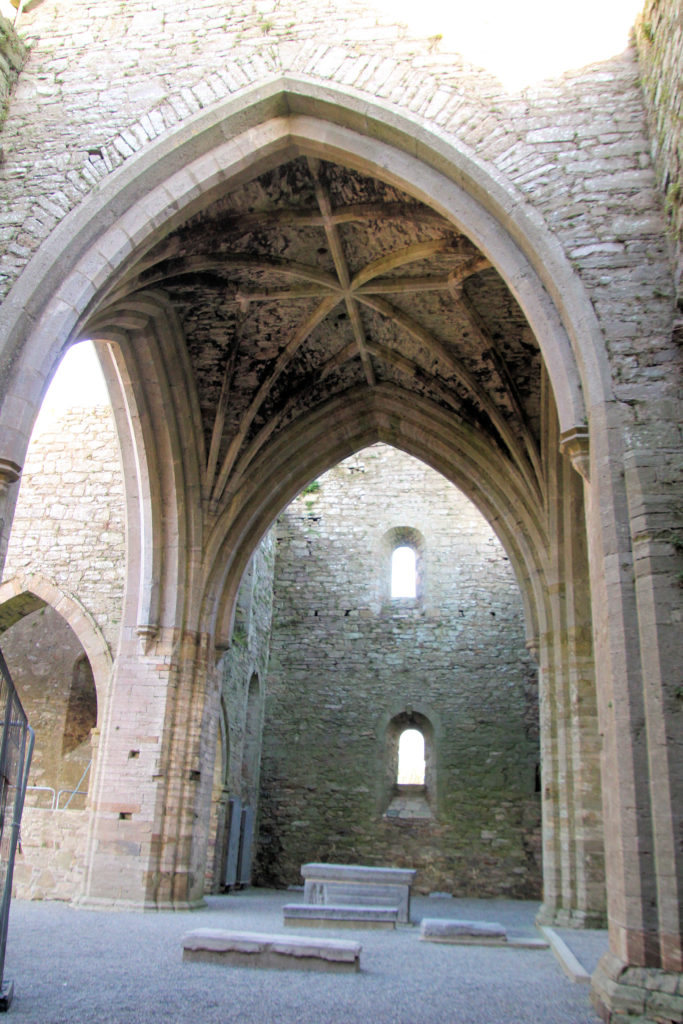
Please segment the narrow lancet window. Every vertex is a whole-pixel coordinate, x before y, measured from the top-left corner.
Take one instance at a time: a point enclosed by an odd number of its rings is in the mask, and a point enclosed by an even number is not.
[[[391,573],[391,598],[416,598],[417,586],[416,559],[416,552],[411,546],[399,546],[392,552]]]
[[[425,745],[423,733],[416,729],[407,729],[399,736],[398,755],[398,765],[397,784],[402,785],[425,785]]]

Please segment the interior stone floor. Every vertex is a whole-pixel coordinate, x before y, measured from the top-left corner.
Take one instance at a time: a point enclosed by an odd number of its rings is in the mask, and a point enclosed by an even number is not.
[[[15,992],[10,1019],[33,1024],[170,1024],[392,1024],[595,1024],[586,986],[573,983],[565,976],[550,950],[450,946],[419,941],[418,921],[423,917],[450,917],[498,921],[513,935],[533,935],[536,904],[517,901],[413,898],[412,925],[388,931],[315,930],[314,934],[358,939],[362,944],[361,973],[352,975],[234,968],[181,961],[181,937],[199,926],[283,933],[281,905],[301,899],[298,893],[253,889],[232,895],[207,898],[207,908],[193,912],[173,913],[91,912],[63,904],[14,901],[11,910],[4,978],[14,982]],[[561,933],[588,971],[607,944],[606,933]]]

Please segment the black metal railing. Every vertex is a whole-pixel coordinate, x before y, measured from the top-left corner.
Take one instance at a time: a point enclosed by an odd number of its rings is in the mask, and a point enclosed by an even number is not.
[[[0,651],[0,799],[0,1011],[7,1010],[12,1000],[13,984],[4,980],[4,967],[14,864],[22,812],[34,742],[34,733],[30,727],[4,659]]]

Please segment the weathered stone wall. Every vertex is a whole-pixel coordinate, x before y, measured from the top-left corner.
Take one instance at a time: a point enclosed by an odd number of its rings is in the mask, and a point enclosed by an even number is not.
[[[88,821],[88,811],[69,809],[55,812],[45,809],[31,807],[24,810],[21,827],[21,850],[17,853],[14,870],[13,896],[28,899],[53,899],[70,901],[80,891],[85,873],[85,855],[87,847]]]
[[[274,535],[270,531],[256,550],[245,572],[239,591],[231,645],[223,657],[220,668],[222,679],[221,714],[223,718],[223,742],[219,734],[212,799],[212,812],[207,861],[206,889],[219,892],[223,885],[227,842],[226,819],[227,803],[230,797],[237,797],[257,813],[260,763],[260,752],[271,627],[275,552]]]
[[[526,653],[520,596],[509,564],[495,535],[471,503],[433,470],[398,451],[378,444],[341,463],[295,500],[278,521],[274,608],[262,764],[258,880],[281,885],[298,881],[301,862],[317,860],[417,866],[419,888],[481,895],[538,896],[540,881],[539,797],[536,776],[539,755],[536,675]],[[387,728],[393,716],[426,718],[433,728],[431,820],[386,816],[392,785]],[[388,565],[394,537],[418,537],[423,595],[415,599],[390,599]]]
[[[678,0],[648,0],[636,25],[636,35],[643,88],[650,126],[652,155],[664,197],[671,233],[675,241],[677,266],[676,275],[679,292],[683,273],[683,90],[683,8]]]
[[[125,518],[122,472],[111,409],[89,408],[71,410],[58,419],[39,422],[27,456],[3,579],[37,574],[77,601],[108,641],[112,656],[117,648],[125,569]],[[36,738],[29,785],[50,787],[56,792],[75,788],[94,753],[91,731],[107,697],[106,690],[95,693],[82,644],[60,613],[48,605],[15,622],[0,638],[3,651]],[[78,894],[85,872],[87,821],[84,796],[74,796],[68,810],[50,810],[52,793],[29,790],[22,820],[22,850],[15,867],[15,892],[25,898],[71,899]],[[90,770],[80,788],[87,791],[93,778]],[[69,794],[63,793],[59,804],[63,809]]]
[[[85,655],[81,643],[60,614],[48,605],[16,622],[1,638],[2,650],[29,722],[35,732],[35,745],[29,780],[31,786],[51,787],[54,793],[31,791],[27,794],[27,806],[48,807],[61,790],[75,789],[92,756],[90,733],[96,726],[97,703],[92,674],[86,679],[80,664]],[[84,797],[73,797],[73,806],[83,808]],[[87,694],[92,698],[84,708],[82,698]],[[59,803],[62,808],[69,796],[65,794]],[[89,777],[83,786],[87,790]]]
[[[112,412],[106,408],[71,409],[57,421],[48,421],[33,438],[27,457],[3,577],[7,581],[15,574],[37,572],[77,599],[93,618],[115,653],[121,616],[125,571],[125,511],[122,473]]]
[[[26,48],[15,32],[13,27],[7,19],[0,15],[0,130],[5,120],[10,96],[26,56]]]

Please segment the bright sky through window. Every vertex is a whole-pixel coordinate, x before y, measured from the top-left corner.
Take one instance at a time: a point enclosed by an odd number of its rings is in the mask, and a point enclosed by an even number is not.
[[[401,546],[394,549],[392,554],[391,571],[391,598],[416,598],[416,559],[415,552],[410,546]]]
[[[415,729],[406,729],[399,738],[398,759],[398,770],[397,781],[399,785],[424,785],[425,775],[424,737],[420,731]]]

